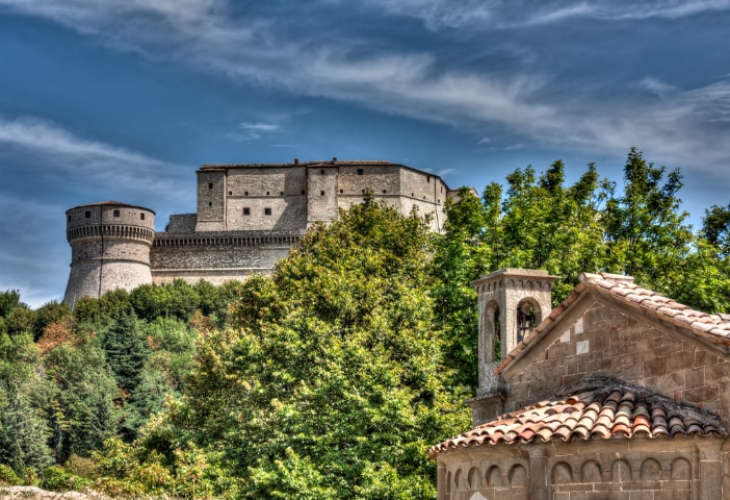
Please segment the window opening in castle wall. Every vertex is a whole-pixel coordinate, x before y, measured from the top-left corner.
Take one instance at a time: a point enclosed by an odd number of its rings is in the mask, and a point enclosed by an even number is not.
[[[120,217],[120,211],[118,210],[114,210],[113,213],[113,217]]]
[[[272,209],[270,208],[265,208],[264,210],[264,214],[268,216],[272,215]]]
[[[243,215],[246,216],[250,216],[250,208],[248,207],[244,207],[243,210]]]

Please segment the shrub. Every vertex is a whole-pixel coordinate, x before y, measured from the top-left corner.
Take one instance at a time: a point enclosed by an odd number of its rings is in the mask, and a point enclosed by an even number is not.
[[[15,486],[22,485],[23,483],[22,479],[19,478],[12,468],[4,464],[0,464],[0,485]]]
[[[44,478],[40,483],[41,488],[52,491],[63,491],[78,490],[91,484],[91,481],[71,474],[62,468],[57,466],[50,466],[44,472]]]

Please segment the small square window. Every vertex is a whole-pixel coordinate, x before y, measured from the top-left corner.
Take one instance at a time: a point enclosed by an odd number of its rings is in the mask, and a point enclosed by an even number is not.
[[[209,189],[212,189],[213,188],[213,184],[211,183],[209,183],[208,186]]]
[[[268,190],[266,193],[267,196],[271,194],[270,193]]]
[[[209,202],[209,207],[212,207],[212,202]]]
[[[364,170],[362,169],[357,169],[357,175],[362,175],[364,174]]]
[[[250,216],[250,208],[246,207],[244,208],[243,209],[243,215],[246,216]]]
[[[248,194],[248,191],[245,191],[244,194],[246,196],[248,196],[249,192]]]
[[[232,191],[229,191],[229,196],[232,196]]]
[[[120,210],[114,210],[113,212],[113,216],[116,217],[120,217]]]
[[[414,193],[412,193],[411,196],[414,197]]]
[[[71,221],[71,216],[69,215],[68,214],[67,221],[68,222],[70,223]]]
[[[325,191],[321,191],[320,193],[322,197],[323,196],[325,195]]]
[[[145,215],[144,213],[140,213],[140,220],[145,220]]]
[[[279,195],[284,196],[284,192],[283,191],[279,193],[281,194]]]
[[[301,190],[301,194],[304,195],[306,194],[305,190]]]
[[[340,189],[339,192],[341,194],[343,194],[343,189]]]
[[[362,193],[364,194],[365,193],[365,189],[362,189]]]
[[[387,190],[384,190],[382,191],[384,195],[385,194],[387,193]]]
[[[430,184],[431,177],[429,176],[428,175],[427,180]]]
[[[265,208],[264,210],[264,214],[268,216],[272,215],[272,209],[270,208]]]
[[[85,218],[91,218],[91,213],[90,211],[86,211],[85,214]]]
[[[320,173],[323,174],[326,172],[323,170],[321,170]]]

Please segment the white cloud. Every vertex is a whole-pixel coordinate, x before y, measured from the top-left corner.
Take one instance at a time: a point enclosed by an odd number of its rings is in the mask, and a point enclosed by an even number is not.
[[[726,81],[686,91],[650,77],[636,83],[654,96],[606,99],[576,95],[561,97],[555,82],[543,74],[509,74],[469,69],[442,69],[433,54],[370,49],[367,40],[339,40],[318,45],[300,37],[283,38],[268,20],[231,17],[225,0],[186,0],[182,6],[173,0],[35,0],[0,0],[4,4],[20,11],[49,18],[85,33],[93,33],[109,43],[138,51],[152,57],[167,57],[244,82],[273,86],[290,92],[346,100],[383,112],[448,124],[476,132],[496,126],[526,140],[554,146],[615,154],[636,145],[663,161],[705,169],[724,168],[730,164],[730,145],[727,140],[730,113],[730,84]],[[392,11],[428,19],[434,26],[482,23],[485,27],[550,22],[577,16],[611,19],[673,18],[703,11],[730,8],[730,0],[652,1],[645,2],[595,1],[506,2],[494,0],[370,0]],[[134,165],[149,165],[155,161],[132,152],[67,136],[50,126],[40,126],[47,148],[71,148],[91,165],[131,158]],[[251,139],[278,132],[279,121],[266,120],[242,123],[237,137]],[[34,132],[34,123],[20,123],[23,137],[14,141],[28,141]]]
[[[8,168],[41,169],[45,175],[56,175],[81,180],[103,182],[118,189],[156,190],[163,181],[169,186],[176,187],[179,177],[175,166],[133,151],[94,140],[84,138],[54,123],[32,117],[21,117],[14,119],[0,118],[0,152]]]
[[[239,130],[229,133],[228,137],[237,140],[256,140],[269,135],[280,130],[281,126],[277,124],[260,122],[253,123],[251,122],[244,122],[239,124]]]
[[[451,0],[369,0],[371,3],[397,14],[421,19],[432,30],[465,26],[480,27],[484,29],[507,28],[530,25],[553,23],[576,18],[589,18],[607,20],[638,20],[650,18],[664,18],[673,19],[704,12],[730,9],[730,0],[645,0],[641,2],[614,0],[466,0],[455,2]]]

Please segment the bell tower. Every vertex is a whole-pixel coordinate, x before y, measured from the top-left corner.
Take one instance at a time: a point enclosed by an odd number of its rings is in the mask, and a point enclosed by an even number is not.
[[[502,359],[524,339],[551,311],[551,290],[554,282],[559,277],[550,275],[547,271],[507,268],[486,275],[471,283],[478,293],[479,321],[479,379],[477,397],[494,395],[498,389],[499,381],[493,372]]]

